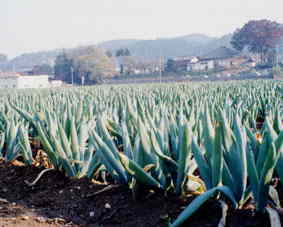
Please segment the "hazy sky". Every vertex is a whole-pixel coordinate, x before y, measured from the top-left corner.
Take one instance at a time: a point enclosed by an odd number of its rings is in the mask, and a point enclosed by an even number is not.
[[[171,37],[195,33],[202,33],[214,36],[220,36],[224,34],[232,32],[235,28],[240,27],[250,19],[261,19],[265,18],[274,20],[283,23],[283,0],[0,0],[0,52],[5,53],[12,57],[18,54],[29,51],[45,50],[56,48],[71,47],[84,44],[95,43],[106,40],[125,38],[130,38],[153,39],[160,37]]]

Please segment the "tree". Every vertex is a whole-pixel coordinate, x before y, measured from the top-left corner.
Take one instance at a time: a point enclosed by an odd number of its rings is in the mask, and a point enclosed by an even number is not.
[[[170,72],[176,72],[175,67],[175,61],[172,59],[168,59],[166,66],[165,71]]]
[[[75,77],[76,82],[81,82],[83,77],[85,79],[86,83],[94,83],[102,81],[103,79],[113,77],[115,74],[115,65],[112,59],[107,56],[104,51],[98,48],[92,47],[88,47],[88,48],[85,53],[85,54],[78,55],[74,54],[72,57],[74,65]]]
[[[125,49],[121,48],[117,50],[116,53],[116,57],[129,56],[131,56],[131,54],[128,48],[123,48]]]
[[[55,62],[54,71],[56,79],[59,79],[68,83],[71,83],[72,81],[72,71],[73,63],[72,59],[71,59],[67,56],[65,52],[57,56]]]
[[[123,73],[128,75],[133,74],[134,74],[135,70],[139,67],[137,66],[138,64],[138,59],[134,57],[130,56],[124,56],[123,59]]]
[[[119,57],[124,56],[124,49],[118,49],[116,52],[116,57]]]
[[[240,29],[237,29],[234,33],[231,42],[232,46],[238,51],[242,51],[246,48],[253,53],[259,54],[262,63],[268,63],[269,59],[277,45],[283,37],[283,26],[277,22],[266,20],[251,20]]]
[[[125,48],[124,51],[124,56],[131,56],[131,54],[128,48]]]
[[[122,64],[120,64],[120,74],[123,75],[124,73],[124,65]]]
[[[106,54],[109,58],[113,57],[113,55],[111,51],[108,50],[107,49]]]
[[[81,47],[73,49],[68,51],[68,54],[64,53],[58,56],[55,61],[55,72],[56,78],[60,79],[68,83],[72,83],[72,78],[75,83],[81,84],[83,81],[88,84],[99,82],[105,78],[111,77],[115,75],[115,65],[112,58],[107,56],[104,50],[91,46]]]
[[[54,74],[54,70],[53,67],[48,64],[43,64],[41,65],[37,65],[33,67],[32,72],[35,75],[40,75],[44,74],[48,75],[52,75]]]

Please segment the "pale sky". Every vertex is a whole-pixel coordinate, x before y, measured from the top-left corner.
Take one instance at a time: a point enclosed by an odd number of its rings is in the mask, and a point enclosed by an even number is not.
[[[126,38],[151,39],[191,34],[192,33],[201,33],[213,36],[219,36],[232,32],[237,28],[242,26],[251,19],[270,19],[278,22],[283,23],[283,0],[162,0],[0,0],[0,53],[9,54],[9,58],[24,52],[72,47],[85,44],[93,44],[106,40]]]

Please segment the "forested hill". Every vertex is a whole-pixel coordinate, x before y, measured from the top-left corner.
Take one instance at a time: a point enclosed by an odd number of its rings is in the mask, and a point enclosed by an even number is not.
[[[62,50],[52,50],[50,51],[44,51],[29,53],[25,53],[14,58],[8,61],[1,63],[0,64],[0,70],[7,71],[15,70],[18,71],[22,71],[31,69],[32,67],[36,65],[40,65],[44,64],[53,65],[56,57],[58,54],[62,52]]]
[[[161,56],[166,58],[180,56],[200,56],[212,50],[222,46],[230,47],[231,33],[220,38],[211,37],[200,34],[192,34],[190,35],[172,38],[163,38],[151,40],[126,39],[107,41],[96,45],[110,51],[115,55],[115,50],[122,48],[128,48],[133,56],[138,56],[145,59],[151,60],[156,59]],[[15,70],[23,70],[32,68],[34,65],[47,64],[53,65],[57,55],[63,51],[63,50],[56,49],[56,50],[31,53],[25,53],[15,58],[0,64],[0,70],[11,70],[15,67]],[[74,49],[65,49],[68,52]]]
[[[120,48],[128,48],[133,56],[137,56],[142,57],[148,59],[155,59],[161,56],[165,57],[186,56],[195,55],[199,55],[205,52],[206,47],[208,44],[218,40],[219,39],[200,34],[189,35],[180,37],[170,38],[163,38],[152,40],[124,40],[124,42],[111,41],[103,42],[98,45],[106,49],[114,52]]]

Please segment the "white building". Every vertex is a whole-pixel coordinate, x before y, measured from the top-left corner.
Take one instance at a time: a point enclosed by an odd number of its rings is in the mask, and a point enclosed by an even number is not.
[[[27,75],[23,75],[16,73],[0,73],[0,89],[3,88],[46,88],[50,87],[49,78],[49,76],[47,75],[31,75],[33,76]]]
[[[59,87],[63,86],[63,81],[59,80],[50,80],[50,87]]]
[[[187,66],[187,71],[198,72],[202,71],[206,71],[214,69],[215,65],[213,60],[209,59],[205,60],[207,59],[201,59],[198,61],[189,63]]]

